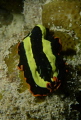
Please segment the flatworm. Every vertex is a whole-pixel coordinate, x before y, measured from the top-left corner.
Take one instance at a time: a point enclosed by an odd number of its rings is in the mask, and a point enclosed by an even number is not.
[[[49,95],[47,94],[56,90],[60,87],[61,83],[61,79],[63,79],[63,75],[65,71],[64,67],[64,63],[62,59],[61,59],[59,54],[62,46],[61,46],[59,38],[54,38],[50,33],[48,29],[47,29],[42,25],[38,25],[36,26],[35,26],[29,35],[28,34],[20,44],[19,42],[18,49],[18,53],[20,57],[18,67],[19,69],[24,71],[24,76],[26,80],[26,81],[30,86],[30,90],[33,94],[35,96],[44,96]]]

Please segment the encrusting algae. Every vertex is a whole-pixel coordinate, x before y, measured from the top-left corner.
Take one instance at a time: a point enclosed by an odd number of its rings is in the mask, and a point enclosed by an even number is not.
[[[15,80],[16,75],[13,74],[15,74],[14,71],[18,69],[15,68],[17,68],[17,64],[19,56],[18,56],[17,52],[17,48],[18,44],[17,44],[13,46],[12,46],[9,51],[10,51],[10,55],[9,53],[8,57],[5,57],[5,62],[7,65],[8,69],[7,76],[9,76],[11,80],[11,75],[13,80],[13,77]],[[24,79],[24,75],[23,71],[20,71],[18,77],[19,75],[19,77],[21,80],[20,88],[18,88],[18,92],[21,93],[28,89],[28,87],[25,80]],[[12,61],[14,62],[11,62]]]
[[[76,46],[81,40],[81,33],[80,35],[81,27],[81,15],[80,6],[81,4],[79,0],[76,1],[72,0],[73,1],[67,0],[55,0],[52,2],[50,2],[44,5],[43,8],[42,17],[43,25],[45,25],[45,27],[49,27],[51,30],[55,30],[54,33],[55,31],[55,36],[59,36],[57,37],[61,38],[63,49],[62,47],[63,51],[66,51],[66,54],[68,50],[70,55],[71,51],[69,50],[76,51],[75,45]],[[75,55],[75,52],[74,53]]]

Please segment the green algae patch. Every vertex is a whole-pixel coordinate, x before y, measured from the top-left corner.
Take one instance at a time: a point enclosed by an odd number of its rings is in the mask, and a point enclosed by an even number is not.
[[[72,56],[76,54],[76,45],[80,42],[81,42],[81,14],[80,9],[81,1],[77,0],[78,1],[62,0],[55,0],[46,4],[44,4],[42,14],[42,21],[43,25],[53,31],[54,31],[54,35],[55,37],[59,37],[61,39],[62,45],[62,53],[67,56],[72,58]]]
[[[3,97],[3,96],[0,92],[0,101]]]
[[[35,98],[35,102],[40,104],[40,103],[44,102],[46,97],[44,96],[39,96]]]
[[[9,74],[15,71],[13,70],[16,70],[17,66],[18,55],[17,54],[17,44],[13,46],[9,49],[10,52],[8,56],[6,58],[5,56],[5,60],[4,58],[6,65],[7,63],[8,71]]]
[[[62,49],[62,54],[64,54],[66,56],[72,56],[76,54],[76,45],[77,45],[79,41],[77,40],[73,40],[73,37],[72,37],[65,32],[57,31],[55,31],[54,35],[60,38],[61,39]]]
[[[71,1],[67,0],[69,1],[61,0],[55,0],[52,2],[50,2],[46,4],[43,6],[42,19],[43,25],[45,25],[45,26],[50,28],[51,27],[54,25],[56,26],[60,26],[62,28],[69,30],[73,30],[75,34],[76,34],[78,38],[81,38],[81,33],[80,35],[81,27],[81,13],[80,11],[81,7],[80,9],[81,5],[81,1],[77,0],[78,1]]]
[[[17,45],[19,44],[17,44],[13,45],[10,49],[9,48],[10,54],[4,59],[6,64],[8,68],[7,76],[9,77],[10,81],[10,82],[14,82],[15,80],[20,79],[21,81],[20,82],[20,86],[18,88],[18,92],[21,93],[28,89],[28,86],[25,80],[24,79],[24,75],[23,71],[19,71],[17,68],[18,63],[19,59],[19,57],[17,51]]]
[[[23,71],[19,71],[19,77],[21,80],[20,88],[18,88],[18,92],[21,93],[28,89],[29,87],[29,86],[26,82],[25,78],[24,77],[24,72]]]

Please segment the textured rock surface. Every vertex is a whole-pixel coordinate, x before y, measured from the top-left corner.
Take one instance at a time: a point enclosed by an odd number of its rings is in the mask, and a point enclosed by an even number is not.
[[[42,23],[42,11],[44,16],[44,14],[45,10],[47,5],[46,4],[44,5],[45,0],[33,1],[35,0],[30,0],[29,2],[27,1],[24,2],[24,8],[23,15],[18,14],[14,14],[13,17],[12,23],[10,25],[6,26],[5,25],[0,28],[0,79],[0,119],[3,120],[69,120],[67,119],[75,120],[79,119],[79,112],[77,111],[71,111],[70,106],[73,102],[74,104],[77,102],[75,98],[75,92],[80,89],[81,91],[81,84],[80,86],[81,78],[81,70],[80,66],[81,62],[81,58],[80,45],[81,47],[79,36],[77,31],[73,32],[74,29],[72,27],[68,27],[68,23],[64,24],[64,25],[60,23],[60,19],[64,19],[65,21],[65,14],[62,14],[62,18],[60,18],[58,14],[56,14],[58,19],[59,19],[58,26],[56,25],[58,24],[54,24],[54,28],[51,23],[49,27],[48,24],[51,21],[44,21],[44,19],[46,19],[47,18],[43,16],[43,23],[51,29],[55,31],[55,36],[59,36],[62,41],[64,45],[62,46],[65,46],[67,41],[68,41],[68,46],[63,48],[66,52],[69,44],[70,44],[69,39],[73,45],[73,51],[74,49],[76,53],[75,55],[73,54],[71,58],[68,58],[65,54],[65,58],[67,61],[71,66],[70,70],[71,76],[68,77],[67,86],[65,86],[70,95],[67,97],[64,96],[66,95],[61,92],[61,93],[58,91],[55,93],[49,96],[40,98],[41,97],[33,97],[26,86],[25,82],[23,82],[22,78],[23,76],[20,77],[20,73],[17,69],[18,57],[16,53],[17,47],[16,47],[18,42],[21,41],[32,28],[34,26],[39,23]],[[63,4],[61,4],[62,0],[55,0],[55,5],[57,8],[59,4],[56,3],[60,3],[61,7],[64,9]],[[68,7],[71,3],[74,7],[76,3],[74,2],[79,3],[75,1],[70,1],[72,2],[67,1],[67,5]],[[47,0],[48,3],[50,7],[51,1],[52,0]],[[68,10],[70,14],[73,14],[72,11]],[[73,6],[71,9],[74,9],[74,13],[75,15],[75,10]],[[78,6],[76,11],[78,11],[79,7]],[[66,37],[66,42],[63,42],[65,39]],[[78,32],[79,30],[79,26],[77,30]],[[74,47],[75,43],[77,45]],[[45,15],[49,13],[47,11],[47,13]],[[69,20],[70,19],[66,20],[69,21]],[[73,24],[74,26],[74,21]]]

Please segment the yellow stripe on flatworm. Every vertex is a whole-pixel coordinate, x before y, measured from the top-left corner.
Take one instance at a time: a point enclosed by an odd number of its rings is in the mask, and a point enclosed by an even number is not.
[[[53,77],[57,77],[58,75],[58,73],[56,69],[56,57],[53,55],[51,47],[51,42],[46,40],[42,38],[43,47],[43,51],[48,59],[51,65],[52,69]]]
[[[44,38],[46,35],[46,28],[42,25],[38,24],[37,26],[39,27],[42,33],[42,41],[43,47],[43,51],[48,59],[51,65],[52,69],[53,77],[57,77],[58,75],[58,71],[56,69],[56,57],[53,55],[51,47],[51,42],[44,39]]]
[[[25,52],[26,52],[26,56],[30,69],[32,73],[32,76],[36,84],[41,87],[46,88],[47,87],[47,83],[50,83],[47,81],[43,81],[45,80],[41,78],[39,72],[38,74],[36,63],[34,59],[31,47],[30,37],[28,37],[23,40]]]
[[[27,58],[30,69],[32,73],[32,76],[35,82],[38,86],[46,88],[45,87],[48,85],[46,84],[50,82],[46,81],[40,77],[40,75],[37,70],[37,68],[33,55],[31,47],[30,37],[28,37],[23,40],[23,41],[26,54],[26,58]],[[56,58],[53,54],[51,49],[51,45],[50,41],[48,41],[42,38],[43,47],[43,51],[46,55],[46,56],[48,59],[51,65],[52,69],[52,75],[53,73],[52,77],[57,77],[58,75],[58,71],[57,73],[56,68],[55,61],[56,63]],[[50,79],[52,80],[51,77]]]

